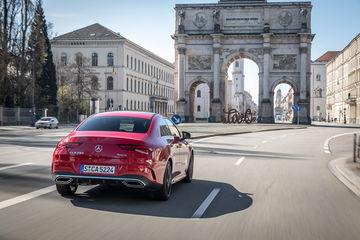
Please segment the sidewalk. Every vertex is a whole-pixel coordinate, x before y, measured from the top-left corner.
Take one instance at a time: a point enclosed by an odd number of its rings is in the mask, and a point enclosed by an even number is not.
[[[186,131],[191,133],[192,139],[216,136],[237,134],[252,133],[256,132],[271,131],[280,130],[299,129],[303,129],[308,127],[304,125],[280,124],[234,124],[212,123],[183,123],[178,125],[179,131]]]
[[[353,158],[350,156],[346,156],[348,157],[343,157],[335,159],[329,162],[329,167],[333,174],[342,182],[352,191],[359,197],[360,197],[360,164],[359,162],[355,163],[353,162]]]
[[[360,125],[358,124],[350,124],[336,123],[320,122],[313,121],[311,125],[313,126],[326,127],[331,127],[348,128],[360,128]]]

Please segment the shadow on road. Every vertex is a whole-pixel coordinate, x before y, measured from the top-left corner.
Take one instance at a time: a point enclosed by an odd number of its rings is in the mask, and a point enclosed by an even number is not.
[[[191,218],[194,213],[214,188],[220,188],[221,190],[202,217],[203,218],[211,218],[244,210],[250,207],[253,201],[249,194],[242,193],[237,190],[231,185],[225,183],[201,180],[193,180],[191,184],[178,183],[174,185],[173,192],[171,198],[165,202],[153,200],[151,192],[149,192],[126,188],[98,186],[91,189],[82,194],[78,194],[70,199],[74,206],[78,207],[110,212],[151,216],[177,218]]]

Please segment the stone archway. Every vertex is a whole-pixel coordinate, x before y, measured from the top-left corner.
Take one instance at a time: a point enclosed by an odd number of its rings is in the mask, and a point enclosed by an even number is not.
[[[223,111],[227,105],[225,71],[233,59],[243,57],[252,59],[259,66],[259,122],[270,123],[274,122],[271,96],[274,83],[284,76],[288,79],[292,79],[295,84],[298,97],[297,102],[303,109],[300,114],[300,122],[304,124],[310,124],[310,62],[311,43],[314,36],[311,32],[311,2],[287,2],[277,3],[264,0],[222,0],[214,4],[176,4],[176,33],[172,36],[175,41],[176,49],[176,69],[175,76],[178,82],[177,112],[188,120],[192,121],[190,98],[191,80],[199,76],[207,81],[211,91],[211,113],[210,120],[216,122],[222,121]]]

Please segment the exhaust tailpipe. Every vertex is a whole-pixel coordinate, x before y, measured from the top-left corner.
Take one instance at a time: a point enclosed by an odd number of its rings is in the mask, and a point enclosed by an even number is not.
[[[135,188],[143,188],[145,187],[144,183],[143,183],[140,181],[131,181],[125,180],[127,181],[122,181],[122,182],[126,187]]]
[[[71,183],[73,180],[72,178],[63,177],[59,177],[55,179],[55,183],[60,184],[66,185]]]

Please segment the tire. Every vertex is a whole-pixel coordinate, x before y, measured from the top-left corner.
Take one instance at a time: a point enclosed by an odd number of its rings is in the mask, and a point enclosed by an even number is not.
[[[39,127],[36,127],[36,129],[39,129]]]
[[[163,184],[160,189],[154,192],[153,194],[155,199],[163,201],[167,201],[170,197],[171,196],[172,184],[172,170],[170,162],[168,160],[168,162],[165,169],[163,181]]]
[[[60,127],[56,126],[55,128],[58,129]]]
[[[192,152],[191,155],[188,168],[186,171],[186,176],[182,181],[186,183],[190,183],[192,180],[193,176],[194,160],[194,156]]]
[[[73,196],[75,193],[78,187],[78,185],[62,184],[56,184],[56,188],[59,194],[63,196]]]

